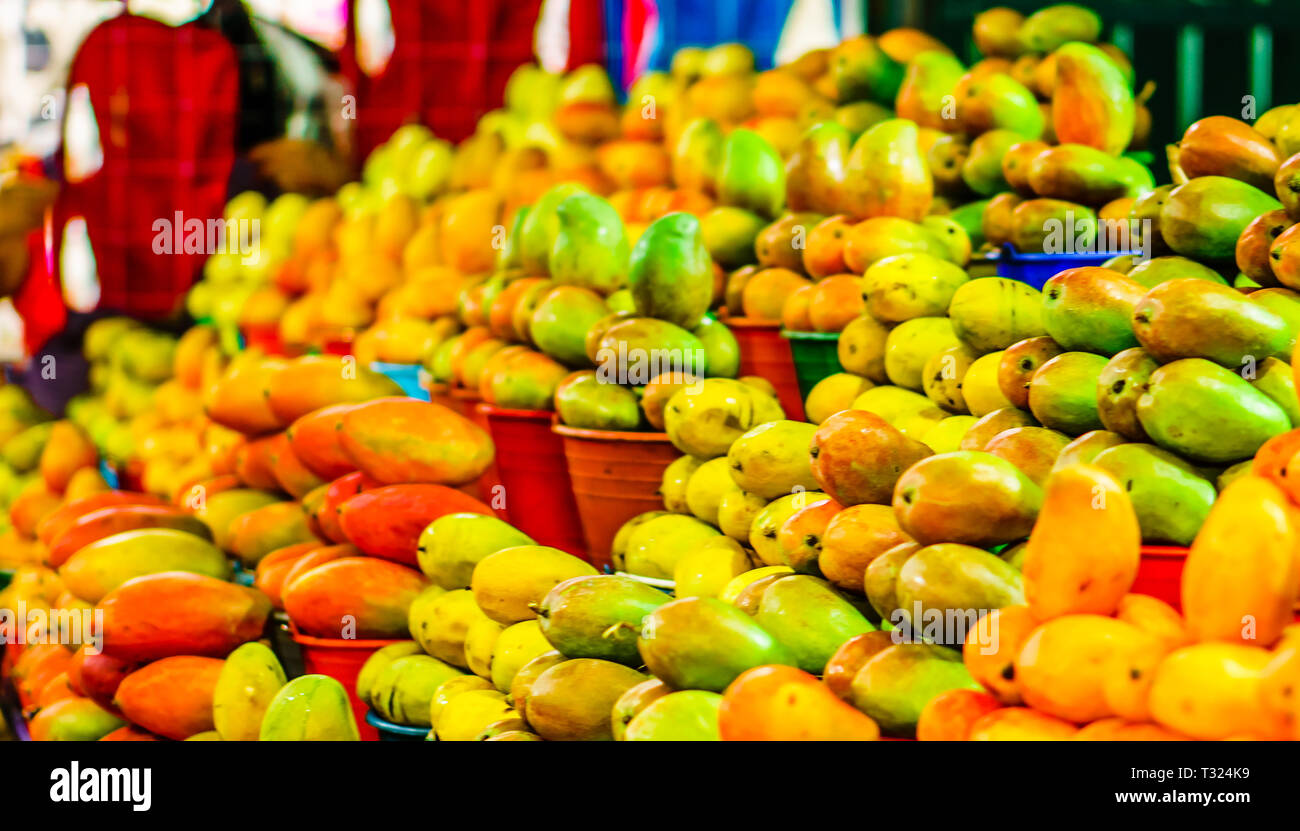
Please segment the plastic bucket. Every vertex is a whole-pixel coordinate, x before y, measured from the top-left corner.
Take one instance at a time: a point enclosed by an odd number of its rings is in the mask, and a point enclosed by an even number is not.
[[[496,493],[496,489],[501,483],[497,460],[501,455],[498,449],[493,462],[477,480],[460,486],[460,490],[491,506]],[[458,387],[450,389],[450,395],[455,403],[454,410],[490,433],[490,428],[485,414],[478,410],[477,406],[481,399],[476,390]],[[504,510],[493,507],[494,512],[501,518],[506,519]]]
[[[402,641],[398,640],[366,640],[324,639],[302,634],[291,625],[292,638],[301,650],[304,674],[322,674],[333,678],[343,685],[347,692],[362,740],[373,741],[380,739],[378,730],[366,720],[369,707],[356,696],[356,681],[362,667],[371,655],[379,649]]]
[[[407,396],[426,401],[430,400],[425,390],[420,383],[421,366],[414,364],[403,364],[380,362],[372,362],[370,368],[375,371],[386,376],[398,384]]]
[[[769,381],[773,386],[787,418],[801,421],[805,419],[803,401],[791,351],[790,341],[782,337],[779,323],[741,318],[725,318],[724,322],[736,338],[740,351],[739,376],[759,376]]]
[[[788,340],[798,385],[802,399],[806,400],[813,387],[819,382],[829,376],[843,371],[838,356],[839,333],[807,332],[783,330],[781,335]]]
[[[554,413],[550,411],[506,409],[480,402],[476,407],[486,420],[497,454],[497,472],[505,498],[505,520],[541,544],[561,549],[585,558],[587,551],[568,470],[563,439],[551,430]]]
[[[1046,281],[1061,271],[1078,267],[1093,266],[1100,266],[1110,259],[1121,254],[1139,252],[1110,252],[1071,254],[1022,253],[1017,251],[1013,245],[1007,244],[1002,247],[997,266],[997,276],[1016,280],[1041,290]]]
[[[600,431],[575,428],[556,423],[552,429],[561,436],[577,509],[591,562],[600,569],[610,563],[610,549],[614,537],[625,522],[638,514],[664,508],[660,488],[664,469],[681,455],[664,433]]]
[[[258,348],[268,355],[279,356],[293,356],[303,353],[300,348],[291,347],[284,342],[281,337],[278,324],[243,325],[240,331],[243,349]]]
[[[1175,546],[1162,546],[1144,545],[1141,549],[1141,556],[1137,576],[1130,592],[1153,596],[1168,603],[1176,609],[1181,610],[1181,576],[1189,549]]]
[[[366,713],[365,722],[378,731],[378,741],[396,741],[400,742],[425,741],[430,728],[400,724],[385,720],[371,710]]]

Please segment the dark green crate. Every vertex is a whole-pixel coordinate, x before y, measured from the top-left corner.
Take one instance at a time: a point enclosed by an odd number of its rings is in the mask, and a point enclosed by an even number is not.
[[[806,400],[813,387],[824,378],[843,371],[838,358],[838,347],[839,333],[803,332],[783,330],[781,335],[789,340],[798,384],[801,396]]]

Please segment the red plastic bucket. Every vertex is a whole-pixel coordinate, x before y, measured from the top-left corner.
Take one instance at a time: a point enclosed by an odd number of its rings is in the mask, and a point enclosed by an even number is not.
[[[625,522],[638,514],[664,508],[660,488],[664,469],[681,455],[664,433],[602,431],[575,428],[556,423],[552,429],[562,438],[569,475],[591,562],[600,569],[610,563],[610,549],[614,537]]]
[[[795,366],[789,341],[781,335],[781,323],[743,318],[724,318],[725,323],[737,340],[740,352],[739,375],[744,376],[759,376],[769,381],[776,390],[777,396],[788,419],[801,421],[806,419]]]
[[[1137,576],[1130,592],[1153,596],[1168,603],[1176,609],[1181,611],[1181,576],[1189,549],[1176,546],[1164,546],[1144,545],[1141,549],[1141,557]]]
[[[505,519],[505,511],[493,505],[493,499],[498,493],[497,488],[501,483],[497,461],[502,453],[497,448],[494,461],[477,480],[460,486],[460,490],[478,499],[491,507],[498,516]],[[486,416],[476,408],[481,399],[476,390],[457,387],[450,389],[450,396],[454,403],[453,409],[486,431],[491,432]]]
[[[497,454],[497,473],[504,490],[506,520],[541,544],[561,549],[585,558],[587,551],[568,470],[563,439],[552,430],[553,411],[508,409],[480,402],[476,408],[486,420]]]
[[[335,679],[346,688],[362,741],[379,741],[379,731],[365,719],[370,708],[356,696],[356,681],[362,667],[371,655],[380,648],[403,641],[399,640],[367,640],[325,639],[302,634],[290,623],[291,637],[301,650],[304,674],[322,674]]]

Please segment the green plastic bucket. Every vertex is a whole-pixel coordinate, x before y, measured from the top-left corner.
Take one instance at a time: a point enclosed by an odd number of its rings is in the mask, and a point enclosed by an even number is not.
[[[819,382],[829,376],[843,371],[838,358],[838,347],[839,333],[809,332],[792,331],[783,329],[781,335],[789,340],[798,385],[802,398],[806,400],[813,387]]]

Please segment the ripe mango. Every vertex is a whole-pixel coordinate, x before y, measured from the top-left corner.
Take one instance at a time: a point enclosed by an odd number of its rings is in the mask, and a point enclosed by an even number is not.
[[[228,656],[219,676],[213,694],[213,719],[215,730],[223,741],[254,741],[258,739],[265,714],[278,692],[286,683],[285,673],[274,653],[260,642],[250,642],[238,648]]]
[[[308,674],[294,679],[283,686],[268,705],[259,733],[259,741],[358,741],[360,736],[347,692],[339,682],[325,675]]]

